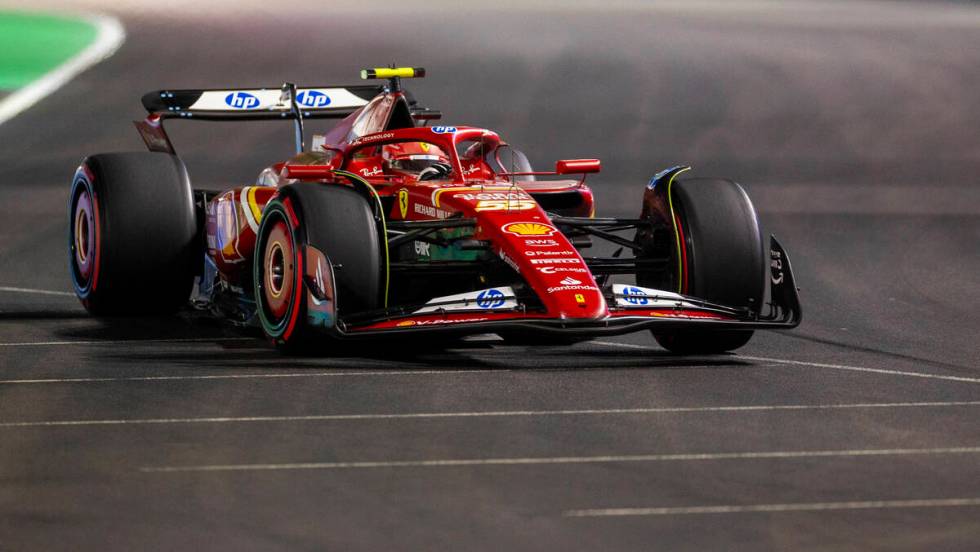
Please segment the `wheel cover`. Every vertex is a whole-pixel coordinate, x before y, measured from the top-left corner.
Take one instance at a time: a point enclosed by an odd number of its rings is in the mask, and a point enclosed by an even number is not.
[[[95,224],[91,197],[86,189],[79,193],[75,208],[72,232],[73,261],[81,281],[84,285],[90,280],[94,266],[95,252]]]
[[[265,244],[262,258],[263,262],[262,283],[263,297],[268,307],[269,314],[275,319],[280,320],[287,314],[293,293],[294,271],[294,248],[289,229],[284,221],[278,220],[270,230]]]

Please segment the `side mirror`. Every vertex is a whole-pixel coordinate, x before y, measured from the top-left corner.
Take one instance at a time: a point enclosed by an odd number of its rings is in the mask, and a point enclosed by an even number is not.
[[[556,162],[556,167],[555,172],[558,174],[577,174],[596,173],[600,172],[601,166],[600,160],[596,159],[570,159],[566,160],[560,160]]]

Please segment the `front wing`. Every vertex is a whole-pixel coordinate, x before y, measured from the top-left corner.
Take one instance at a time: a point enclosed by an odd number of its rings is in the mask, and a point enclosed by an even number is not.
[[[359,319],[355,324],[340,319],[332,332],[338,337],[361,338],[424,332],[458,335],[520,331],[541,335],[559,335],[573,337],[594,337],[625,334],[647,329],[662,331],[687,330],[791,329],[799,325],[802,315],[798,292],[788,256],[774,236],[770,239],[770,267],[769,298],[763,313],[711,303],[695,297],[681,296],[674,306],[661,305],[662,301],[653,301],[657,306],[646,308],[624,308],[617,305],[616,295],[608,292],[607,301],[611,306],[608,316],[598,319],[557,319],[542,313],[528,312],[516,309],[506,311],[480,310],[448,310],[441,312],[386,314],[373,319]]]

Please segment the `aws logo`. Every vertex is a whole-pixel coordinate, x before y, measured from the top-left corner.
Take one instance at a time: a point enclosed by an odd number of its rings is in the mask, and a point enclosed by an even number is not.
[[[328,106],[331,102],[331,98],[325,93],[315,90],[303,90],[297,95],[296,99],[298,104],[305,107],[316,108],[320,108]]]
[[[260,100],[252,94],[245,92],[232,92],[225,97],[224,102],[230,107],[234,109],[254,109],[260,105]]]

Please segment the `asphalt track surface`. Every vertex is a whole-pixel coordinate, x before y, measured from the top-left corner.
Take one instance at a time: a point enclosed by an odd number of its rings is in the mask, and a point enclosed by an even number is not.
[[[980,11],[975,4],[731,3],[705,4],[469,9],[462,15],[447,5],[402,11],[365,4],[368,14],[298,6],[266,11],[119,9],[129,38],[117,54],[0,128],[0,287],[0,549],[663,550],[807,549],[975,550],[980,542],[980,247]],[[138,97],[161,87],[353,82],[359,68],[393,61],[427,66],[431,77],[410,86],[423,101],[446,112],[446,122],[494,127],[543,166],[559,158],[597,156],[606,164],[592,182],[603,214],[634,215],[646,178],[669,164],[691,163],[699,175],[731,175],[749,188],[765,224],[790,250],[804,302],[805,322],[796,332],[760,334],[736,355],[686,358],[667,356],[646,333],[566,347],[516,347],[489,340],[438,348],[398,346],[343,358],[283,359],[262,341],[194,317],[108,321],[90,319],[68,292],[65,207],[69,176],[86,153],[141,149],[130,120],[142,117]],[[291,129],[266,124],[173,126],[176,143],[201,187],[248,182],[267,164],[289,153]]]

